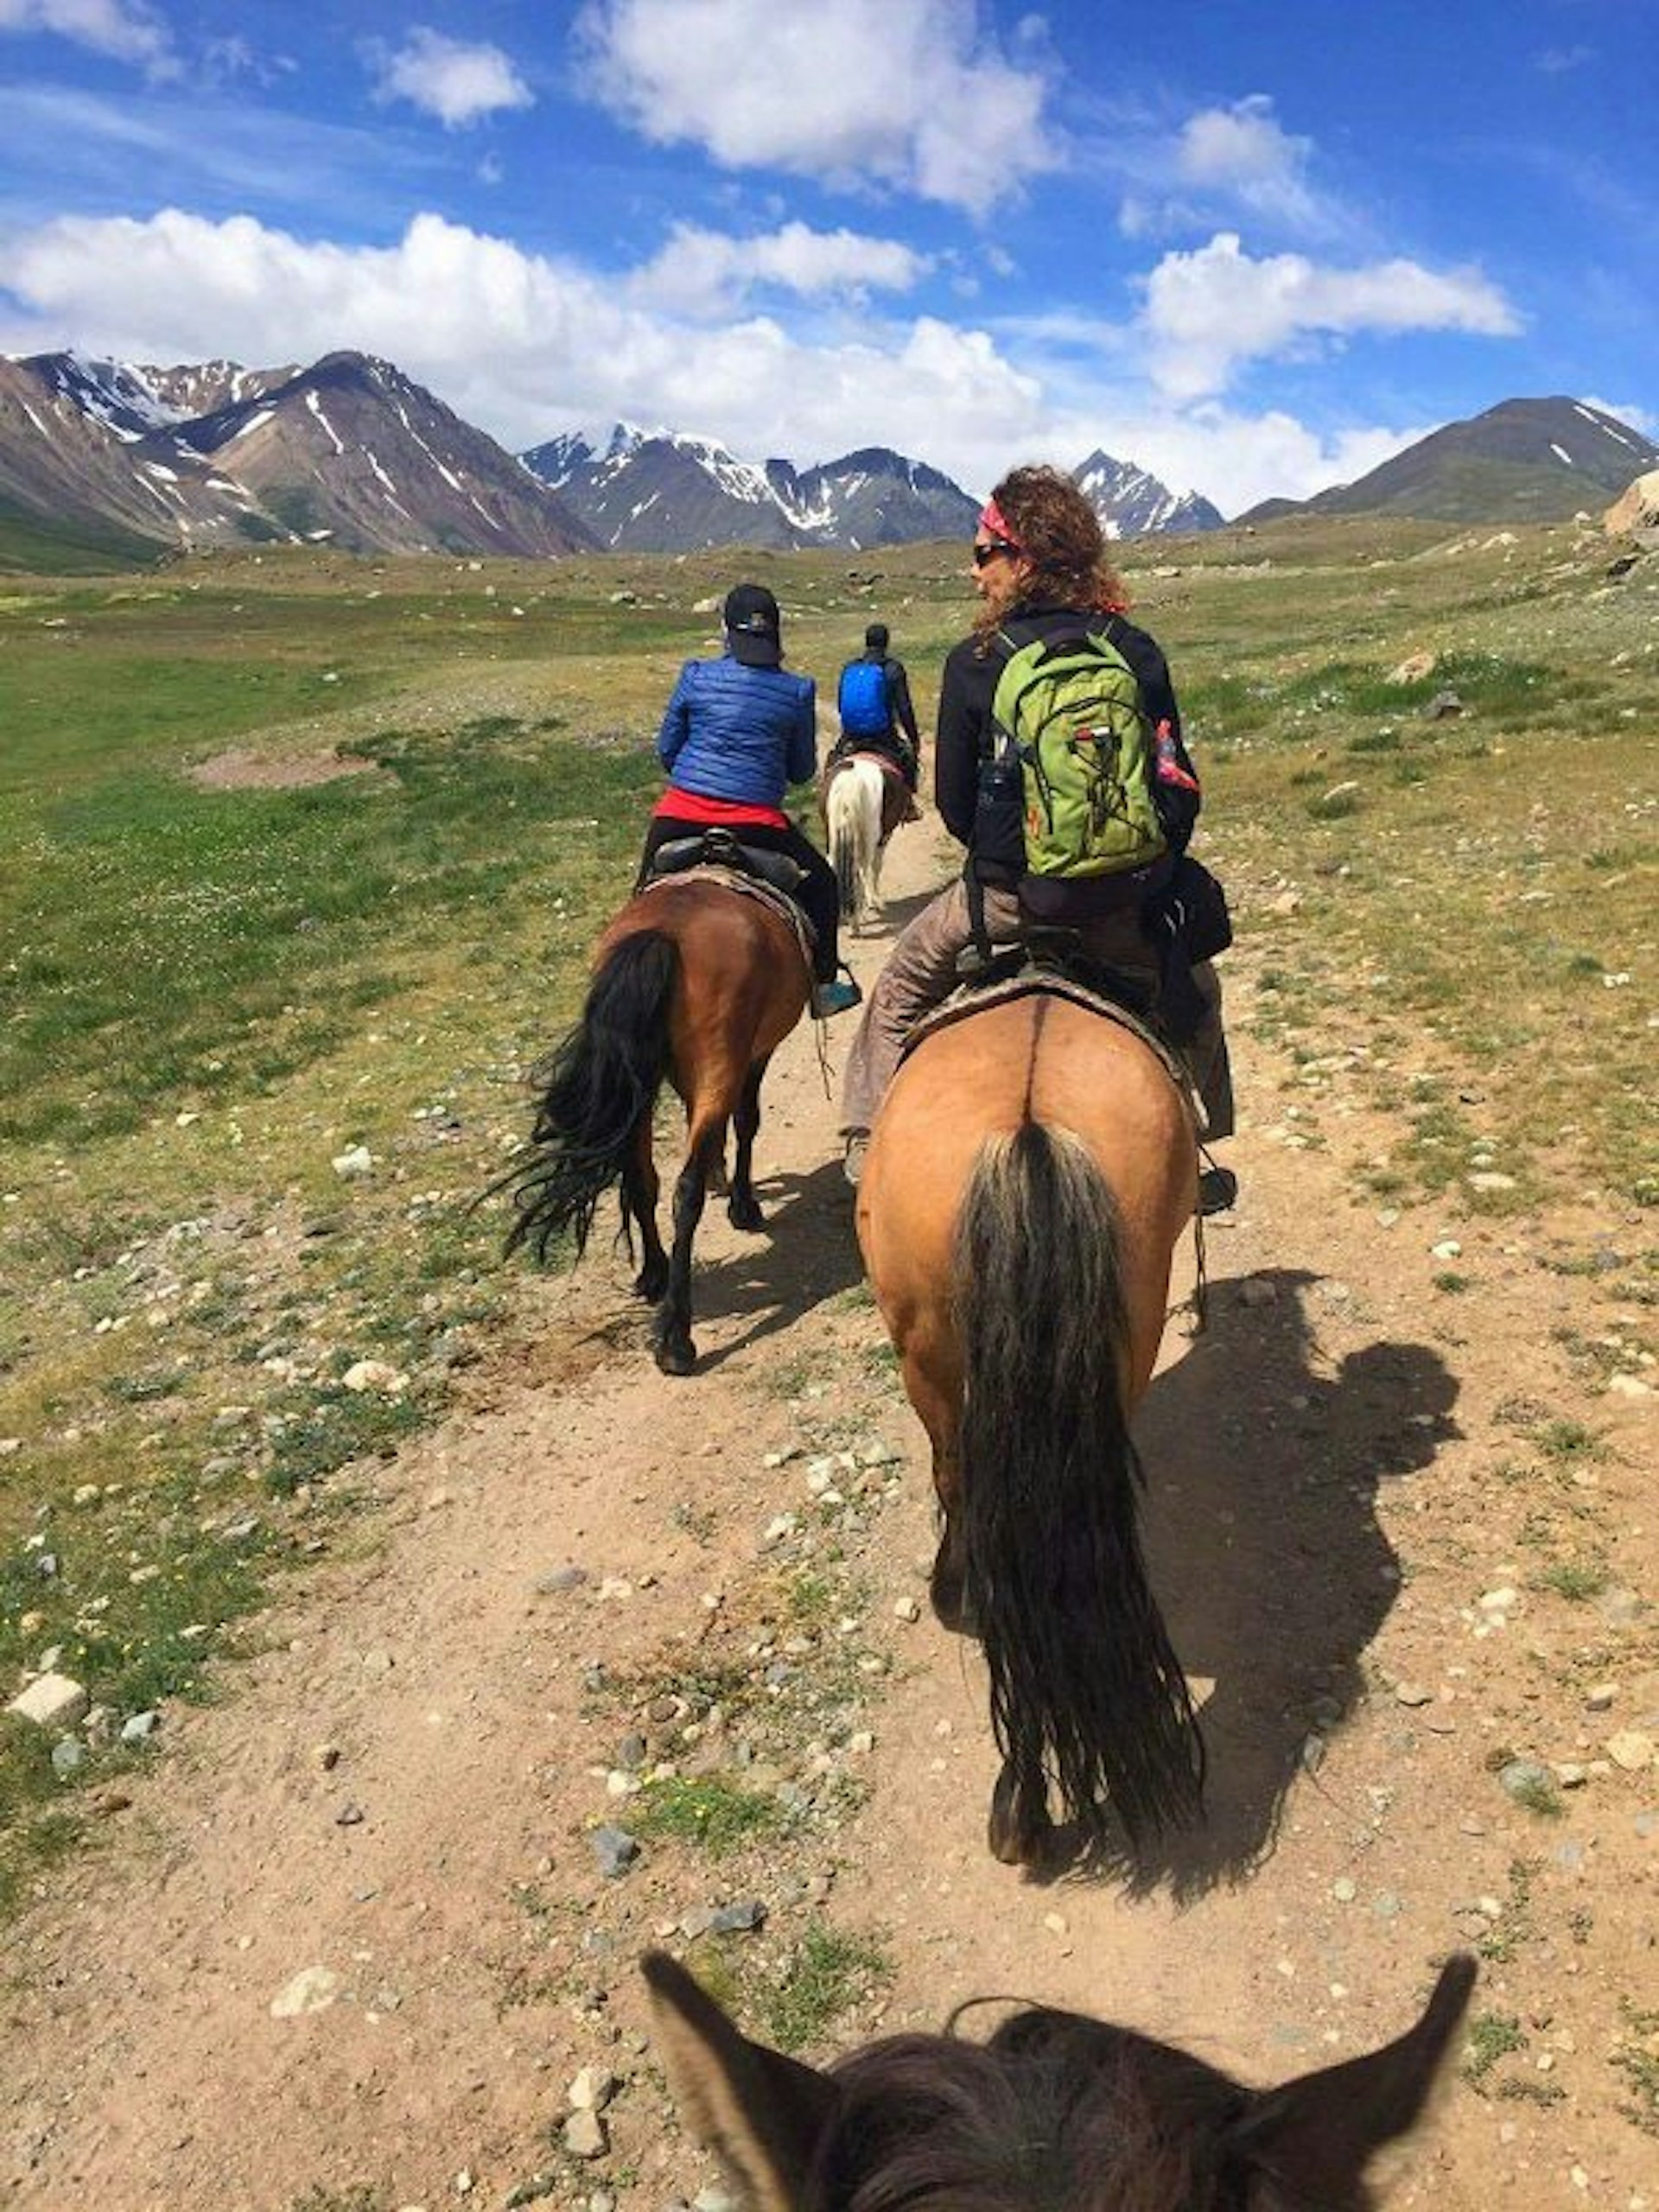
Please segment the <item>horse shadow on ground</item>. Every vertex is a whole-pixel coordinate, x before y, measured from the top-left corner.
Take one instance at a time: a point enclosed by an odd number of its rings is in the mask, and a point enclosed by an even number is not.
[[[1209,1326],[1179,1362],[1154,1380],[1135,1422],[1146,1473],[1141,1526],[1150,1576],[1174,1646],[1189,1675],[1216,1684],[1199,1714],[1208,1758],[1205,1822],[1135,1850],[1095,1856],[1086,1872],[1116,1877],[1135,1895],[1166,1885],[1180,1903],[1243,1879],[1272,1852],[1293,1784],[1313,1787],[1325,1744],[1363,1696],[1362,1656],[1391,1609],[1402,1580],[1398,1561],[1375,1516],[1379,1488],[1429,1466],[1440,1443],[1459,1433],[1452,1418],[1458,1382],[1435,1351],[1424,1344],[1377,1340],[1334,1362],[1323,1357],[1306,1304],[1318,1276],[1300,1270],[1258,1273],[1249,1305],[1241,1281],[1212,1284]]]
[[[740,1254],[697,1263],[693,1292],[693,1328],[716,1319],[740,1319],[750,1324],[742,1333],[715,1350],[699,1350],[696,1373],[707,1373],[790,1325],[815,1306],[862,1281],[862,1268],[853,1230],[852,1198],[837,1158],[802,1174],[785,1172],[757,1179],[755,1189],[765,1216],[765,1229]],[[710,1198],[710,1211],[725,1201]]]
[[[851,947],[889,946],[893,939],[949,886],[949,876],[927,890],[900,897],[883,892],[879,918],[868,923],[856,933],[849,921],[842,923],[843,954]]]

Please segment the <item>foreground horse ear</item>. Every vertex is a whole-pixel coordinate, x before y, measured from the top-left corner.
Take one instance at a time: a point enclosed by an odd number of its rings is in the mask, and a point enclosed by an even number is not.
[[[652,1952],[641,1962],[655,2004],[658,2045],[673,2093],[694,2133],[722,2158],[754,2212],[790,2212],[801,2203],[817,2145],[839,2108],[839,2094],[829,2076],[745,2037],[687,1971],[664,1953]]]
[[[1368,2201],[1360,2192],[1365,2168],[1376,2151],[1409,2129],[1421,2115],[1463,2017],[1477,1973],[1473,1958],[1460,1954],[1445,1965],[1421,2019],[1406,2034],[1373,2053],[1302,2076],[1259,2097],[1231,2137],[1231,2146],[1241,2159],[1278,2181],[1298,2197],[1337,2212]]]

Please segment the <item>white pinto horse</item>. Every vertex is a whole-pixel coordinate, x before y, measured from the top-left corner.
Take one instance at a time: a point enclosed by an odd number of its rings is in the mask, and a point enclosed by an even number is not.
[[[850,922],[855,934],[880,916],[880,877],[883,849],[882,823],[887,779],[879,763],[867,755],[856,754],[837,766],[829,780],[825,808],[830,857],[839,886],[841,914]]]

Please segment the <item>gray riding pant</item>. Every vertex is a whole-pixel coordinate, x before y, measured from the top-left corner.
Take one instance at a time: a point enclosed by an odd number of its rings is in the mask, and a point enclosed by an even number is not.
[[[842,1133],[867,1132],[898,1067],[906,1041],[918,1020],[943,1002],[957,983],[957,958],[974,938],[966,886],[959,878],[933,899],[901,932],[866,1004],[842,1077]],[[1223,1024],[1220,984],[1211,963],[1194,964],[1192,976],[1205,1007],[1194,1036],[1179,1050],[1204,1110],[1205,1139],[1213,1141],[1234,1134],[1235,1118],[1230,1059]],[[1089,956],[1145,984],[1154,1000],[1160,976],[1155,952],[1141,933],[1137,912],[1129,909],[1084,924],[1077,932]],[[1028,920],[1012,890],[987,886],[984,912],[989,936],[997,944],[1014,943],[1023,937]]]

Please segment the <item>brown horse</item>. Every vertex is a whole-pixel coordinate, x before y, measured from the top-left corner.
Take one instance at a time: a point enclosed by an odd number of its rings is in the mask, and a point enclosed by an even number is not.
[[[551,1054],[532,1137],[533,1159],[508,1175],[518,1214],[507,1249],[528,1242],[543,1259],[552,1241],[568,1230],[582,1252],[601,1196],[617,1184],[628,1249],[637,1225],[643,1249],[635,1291],[658,1306],[652,1328],[656,1360],[665,1374],[690,1374],[696,1358],[690,1331],[691,1249],[710,1182],[721,1172],[728,1124],[737,1137],[728,1212],[736,1228],[757,1231],[764,1224],[751,1177],[762,1082],[771,1054],[803,1014],[811,985],[810,972],[794,925],[781,905],[737,887],[722,871],[697,868],[664,879],[632,899],[611,923],[595,950],[591,983],[581,1019]],[[665,1252],[655,1223],[659,1182],[652,1152],[653,1108],[664,1078],[684,1102],[687,1150],[673,1195],[673,1249]]]
[[[747,2037],[684,1969],[660,1952],[645,1957],[664,2068],[688,2124],[722,2159],[750,2212],[1363,2212],[1376,2202],[1364,2178],[1374,2155],[1418,2121],[1453,2042],[1476,1975],[1473,1960],[1459,1955],[1446,1963],[1417,2024],[1390,2044],[1265,2090],[1253,2090],[1182,2050],[1088,2017],[1038,2006],[1016,2012],[982,2044],[946,2034],[905,2034],[875,2043],[820,2071]]]
[[[1188,1689],[1148,1586],[1138,1536],[1131,1412],[1149,1382],[1163,1328],[1173,1250],[1195,1211],[1196,1133],[1185,1096],[1155,1050],[1127,1026],[1041,988],[994,1002],[924,1037],[902,1065],[875,1121],[860,1187],[857,1228],[869,1280],[899,1354],[908,1395],[929,1432],[943,1529],[932,1582],[933,1607],[944,1625],[979,1634],[989,1670],[992,1722],[1004,1762],[990,1812],[990,1848],[1007,1863],[1035,1863],[1047,1839],[1046,1773],[1084,1847],[1109,1842],[1113,1813],[1130,1838],[1198,1816],[1205,1763]]]

